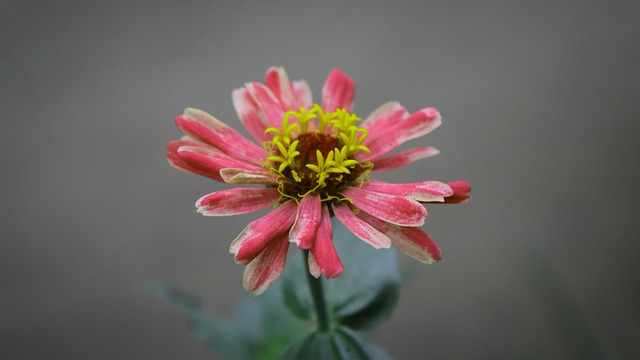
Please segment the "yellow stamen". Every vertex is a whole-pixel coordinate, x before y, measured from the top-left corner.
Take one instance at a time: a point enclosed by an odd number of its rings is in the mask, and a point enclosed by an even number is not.
[[[361,184],[367,180],[373,164],[369,162],[361,163],[353,158],[358,151],[370,151],[364,144],[367,134],[367,129],[355,125],[362,119],[342,109],[338,109],[334,112],[325,112],[319,105],[315,104],[309,109],[301,107],[299,112],[287,111],[283,118],[281,127],[270,127],[265,130],[265,134],[272,134],[273,138],[262,145],[270,154],[262,165],[278,175],[278,190],[284,198],[300,199],[311,193],[320,194],[323,201],[346,201],[350,200],[339,195],[339,191],[348,184],[355,182]]]

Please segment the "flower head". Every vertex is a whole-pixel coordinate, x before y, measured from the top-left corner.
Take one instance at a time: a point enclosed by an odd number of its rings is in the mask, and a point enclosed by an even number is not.
[[[231,184],[261,184],[265,187],[241,187],[215,192],[204,196],[196,202],[197,211],[207,216],[223,216],[253,212],[271,207],[272,211],[265,216],[250,223],[231,244],[230,249],[237,263],[246,265],[243,283],[246,290],[257,295],[266,290],[284,270],[288,245],[293,242],[298,248],[309,250],[309,268],[313,276],[337,277],[344,269],[333,244],[331,217],[335,216],[358,237],[375,248],[388,248],[393,244],[402,251],[424,263],[439,261],[442,255],[437,244],[420,229],[428,214],[421,202],[458,203],[468,200],[471,187],[464,181],[448,183],[429,181],[416,183],[394,184],[371,180],[371,174],[401,167],[417,160],[437,154],[438,150],[431,147],[416,148],[393,155],[387,155],[405,142],[427,134],[441,124],[440,113],[434,108],[426,108],[410,115],[398,102],[387,102],[363,120],[351,111],[355,90],[353,80],[336,68],[331,71],[323,88],[321,105],[313,103],[308,85],[303,81],[290,82],[283,68],[269,68],[265,84],[249,83],[233,92],[232,99],[239,117],[256,142],[250,141],[222,122],[202,110],[188,109],[176,119],[176,126],[187,135],[168,144],[167,158],[173,167]]]

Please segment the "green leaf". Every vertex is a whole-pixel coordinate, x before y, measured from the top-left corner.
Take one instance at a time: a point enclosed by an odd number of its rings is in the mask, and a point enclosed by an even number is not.
[[[310,360],[321,359],[335,359],[332,354],[331,343],[328,334],[315,331],[311,333],[297,343],[292,344],[282,355],[279,359],[284,360],[291,360],[306,359]]]
[[[281,357],[282,360],[383,360],[390,359],[389,355],[382,349],[367,341],[360,335],[354,331],[345,327],[339,327],[333,331],[325,333],[319,332],[313,332],[297,343],[292,345]]]
[[[366,304],[359,309],[350,313],[345,313],[341,315],[340,322],[344,325],[357,330],[368,330],[372,329],[389,318],[398,301],[399,295],[399,283],[393,282],[387,282],[381,286],[373,296],[369,300]]]

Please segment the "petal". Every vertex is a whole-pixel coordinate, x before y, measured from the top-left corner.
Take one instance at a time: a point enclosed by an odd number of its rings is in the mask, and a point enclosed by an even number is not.
[[[301,107],[310,108],[312,105],[312,94],[309,86],[307,82],[303,80],[299,80],[301,81],[296,81],[292,82],[292,90],[296,101],[296,105],[295,109],[299,109]]]
[[[342,108],[349,112],[351,111],[351,107],[355,96],[355,85],[352,79],[342,72],[341,70],[334,68],[329,74],[323,88],[322,95],[323,100],[322,107],[325,112],[332,112],[337,109]]]
[[[246,266],[243,277],[243,286],[245,290],[256,296],[261,294],[272,285],[272,284],[281,274],[285,266],[288,247],[286,232],[274,240],[255,258]]]
[[[449,197],[445,198],[445,204],[452,204],[463,203],[467,201],[470,197],[469,193],[471,190],[471,186],[465,181],[460,180],[458,181],[451,182],[447,184],[453,189],[453,195]]]
[[[391,243],[390,239],[384,234],[366,222],[357,217],[349,206],[343,203],[337,203],[332,205],[333,211],[337,219],[341,222],[356,236],[377,249],[390,247]]]
[[[375,227],[375,228],[384,233],[389,237],[393,245],[408,255],[424,263],[432,263],[441,260],[442,256],[438,244],[423,231],[416,227],[407,227],[397,226],[383,221],[361,211],[358,216]]]
[[[410,115],[397,101],[390,101],[381,106],[372,113],[363,121],[361,126],[369,130],[367,141],[370,142],[376,137],[385,132],[383,129],[388,129],[407,117]]]
[[[262,169],[252,170],[237,168],[225,168],[218,171],[223,181],[230,184],[254,184],[269,185],[276,184],[277,176],[269,171]]]
[[[421,204],[404,196],[391,195],[378,192],[364,190],[349,186],[342,189],[342,194],[347,198],[352,199],[354,206],[378,218],[391,223],[403,226],[422,226],[427,216],[427,211]]]
[[[301,199],[298,208],[296,220],[290,231],[289,237],[289,241],[297,244],[298,248],[303,249],[310,249],[316,237],[316,233],[321,219],[322,209],[320,195],[308,194]]]
[[[265,86],[259,83],[248,83],[246,86],[254,101],[265,115],[269,123],[273,126],[279,127],[281,126],[285,111],[280,104],[280,103],[273,93]]]
[[[376,160],[372,172],[381,172],[388,171],[405,166],[411,163],[424,158],[436,155],[440,152],[436,148],[430,147],[423,147],[408,150],[401,153]]]
[[[255,212],[277,204],[281,196],[279,192],[274,188],[236,188],[215,192],[201,197],[196,203],[197,211],[206,216],[224,216]]]
[[[221,182],[223,179],[220,173],[221,169],[226,168],[238,168],[250,170],[262,170],[254,165],[246,163],[222,153],[215,149],[211,148],[205,148],[201,146],[180,146],[176,152],[182,162],[183,162],[189,167],[197,170],[202,174],[208,174],[210,175],[205,175]]]
[[[265,115],[252,98],[248,90],[244,88],[233,90],[232,95],[232,100],[237,114],[247,130],[259,143],[270,140],[269,134],[265,134],[265,131],[270,125]]]
[[[427,181],[416,183],[407,183],[401,184],[389,183],[378,181],[370,181],[364,183],[361,188],[365,190],[406,197],[421,202],[430,202],[435,201],[440,202],[444,202],[446,197],[453,195],[453,191],[449,185],[435,181]]]
[[[282,108],[285,109],[297,109],[296,102],[290,81],[283,67],[271,67],[267,70],[265,84],[279,101]]]
[[[363,153],[358,159],[362,161],[367,161],[376,159],[385,154],[393,150],[405,142],[427,134],[436,128],[441,124],[441,118],[439,112],[434,108],[426,108],[411,115],[388,129],[383,129],[386,131],[378,131],[371,140],[367,139],[364,143],[371,151],[370,153]]]
[[[287,201],[271,212],[263,217],[252,222],[245,228],[231,244],[229,249],[230,253],[235,254],[235,261],[240,264],[245,264],[251,261],[257,256],[276,238],[282,234],[287,232],[293,223],[298,205],[293,201]]]
[[[194,138],[219,149],[226,154],[236,157],[255,164],[260,164],[260,159],[266,159],[268,152],[247,139],[236,131],[204,111],[195,109],[187,108],[182,116],[178,116],[175,120],[178,128],[188,135]]]
[[[218,170],[212,169],[200,169],[192,166],[182,159],[178,153],[178,149],[184,146],[189,146],[202,147],[202,145],[193,141],[183,140],[176,140],[168,143],[166,156],[168,161],[171,166],[177,169],[193,173],[213,179],[217,181],[223,181]]]
[[[327,279],[335,278],[342,273],[344,267],[333,244],[332,235],[332,227],[331,216],[327,205],[322,205],[322,219],[318,228],[316,240],[310,250],[308,260],[310,273],[317,278],[323,273]]]

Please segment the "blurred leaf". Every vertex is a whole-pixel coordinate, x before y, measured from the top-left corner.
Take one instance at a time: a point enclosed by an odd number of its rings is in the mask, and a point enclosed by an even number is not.
[[[365,302],[363,301],[364,306],[354,312],[342,314],[340,320],[341,324],[357,330],[368,330],[372,329],[377,325],[387,320],[390,316],[397,303],[399,295],[399,283],[391,282],[386,282],[380,286],[376,293]]]
[[[238,358],[245,354],[246,349],[243,345],[242,337],[238,330],[238,326],[215,316],[207,313],[202,310],[200,302],[194,297],[185,293],[180,290],[168,285],[156,283],[151,283],[144,286],[146,291],[157,298],[165,301],[174,307],[186,316],[189,326],[196,336],[203,340],[218,353],[226,358],[234,359],[233,354],[238,354]]]
[[[304,264],[304,258],[301,251],[296,249],[288,255],[286,267],[281,280],[283,284],[283,295],[286,306],[293,314],[302,319],[309,320],[313,317],[313,305],[307,280],[306,275],[307,270]]]
[[[306,359],[310,360],[319,359],[333,359],[329,334],[315,331],[311,333],[298,342],[293,344],[284,352],[280,358],[282,360],[295,360]]]
[[[229,319],[222,319],[203,310],[197,299],[173,287],[162,284],[148,284],[143,287],[149,293],[173,306],[185,315],[191,330],[219,355],[226,359],[271,359],[278,358],[291,343],[303,337],[308,331],[306,324],[298,319],[289,312],[284,305],[281,290],[268,292],[257,298],[243,293],[233,317]]]
[[[367,341],[360,335],[352,330],[345,327],[340,327],[332,331],[325,333],[317,332],[313,332],[296,344],[292,345],[281,357],[282,360],[298,360],[302,359],[309,360],[380,360],[390,359],[387,353],[382,349]]]

